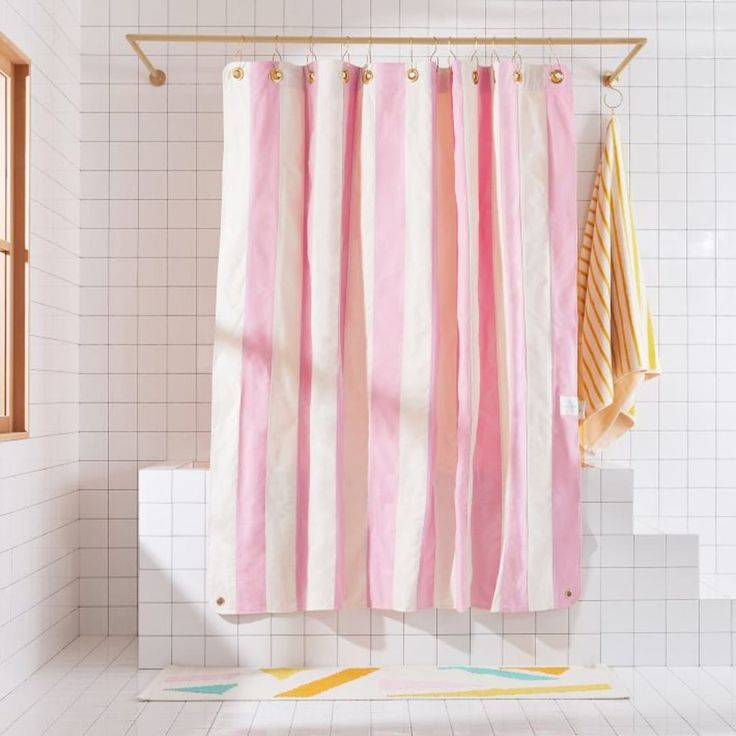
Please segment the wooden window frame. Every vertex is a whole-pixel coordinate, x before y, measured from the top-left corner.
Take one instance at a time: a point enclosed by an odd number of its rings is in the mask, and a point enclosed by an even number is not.
[[[0,71],[8,78],[10,85],[9,103],[10,109],[6,122],[8,156],[6,172],[0,171],[0,176],[6,176],[8,232],[8,240],[0,239],[0,248],[8,257],[8,283],[6,307],[3,322],[0,326],[0,340],[4,340],[8,350],[0,352],[0,360],[5,360],[5,368],[7,408],[0,404],[0,441],[28,437],[28,367],[29,255],[28,250],[29,154],[29,83],[30,61],[7,37],[0,33]]]

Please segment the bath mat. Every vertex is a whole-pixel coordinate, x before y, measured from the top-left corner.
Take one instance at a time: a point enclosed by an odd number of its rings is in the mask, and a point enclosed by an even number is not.
[[[168,666],[162,670],[140,694],[139,699],[148,701],[259,700],[319,699],[328,700],[459,699],[621,699],[629,695],[607,667],[527,667],[429,666],[278,668],[253,669]]]

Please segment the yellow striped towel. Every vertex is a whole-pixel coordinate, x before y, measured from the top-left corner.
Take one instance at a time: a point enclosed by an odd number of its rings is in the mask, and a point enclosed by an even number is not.
[[[578,393],[583,405],[580,433],[581,448],[586,451],[597,451],[605,447],[635,424],[635,392],[640,383],[659,374],[659,365],[651,315],[648,305],[623,165],[622,152],[616,120],[612,117],[607,129],[601,161],[599,165],[579,256],[578,279],[579,352],[578,357]]]

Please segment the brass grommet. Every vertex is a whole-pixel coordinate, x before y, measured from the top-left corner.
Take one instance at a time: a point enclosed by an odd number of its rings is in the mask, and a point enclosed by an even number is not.
[[[361,76],[362,80],[364,84],[370,83],[373,79],[374,75],[371,69],[364,69]]]
[[[315,73],[314,71],[310,69],[307,74],[307,79],[310,84],[314,82],[315,78]]]
[[[283,78],[283,74],[281,70],[277,67],[273,67],[270,73],[270,77],[272,81],[276,82],[280,82]]]
[[[232,75],[234,79],[239,80],[243,79],[244,75],[244,71],[241,67],[237,67],[232,71]]]
[[[418,80],[419,76],[419,70],[415,67],[410,67],[407,72],[407,77],[410,81],[414,82]]]
[[[557,84],[561,83],[564,79],[564,73],[560,68],[555,68],[550,71],[550,79],[553,83]]]
[[[350,75],[348,69],[343,69],[341,73],[341,75],[343,82],[347,83],[350,79]]]
[[[565,591],[565,596],[569,598],[572,597],[573,593],[572,591],[568,589],[568,590]]]
[[[521,70],[520,69],[516,69],[513,74],[515,82],[520,85],[523,81],[523,74]]]
[[[220,606],[224,605],[225,601],[224,597],[221,596],[216,599],[216,603],[219,607]]]
[[[474,69],[472,73],[472,79],[473,83],[477,85],[479,82],[479,73],[477,69]]]

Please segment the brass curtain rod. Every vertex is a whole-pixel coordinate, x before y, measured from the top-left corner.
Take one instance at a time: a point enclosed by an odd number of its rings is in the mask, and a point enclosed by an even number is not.
[[[141,42],[227,43],[248,43],[277,45],[286,44],[321,45],[429,45],[444,44],[470,46],[545,46],[560,46],[567,45],[578,46],[627,45],[632,47],[614,70],[603,75],[602,84],[613,88],[624,70],[647,43],[647,37],[468,37],[424,36],[405,37],[399,36],[313,36],[293,35],[271,36],[247,34],[234,35],[192,34],[143,34],[126,34],[127,40],[149,73],[149,82],[156,87],[166,83],[166,73],[156,67],[141,47]]]

